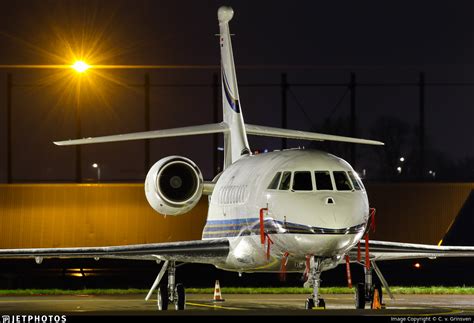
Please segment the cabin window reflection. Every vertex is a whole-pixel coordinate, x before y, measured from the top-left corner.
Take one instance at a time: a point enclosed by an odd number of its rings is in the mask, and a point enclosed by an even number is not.
[[[295,191],[312,191],[313,189],[312,181],[311,176],[311,172],[307,171],[296,171],[293,176],[293,180],[292,189]]]
[[[291,172],[283,172],[282,178],[280,183],[279,190],[289,190],[291,179]]]
[[[277,172],[273,179],[272,180],[269,186],[268,185],[268,189],[276,189],[278,188],[279,180],[280,182],[281,172]]]
[[[333,186],[331,181],[330,172],[328,171],[316,171],[315,173],[316,187],[317,190],[333,190]]]
[[[351,185],[348,177],[345,171],[336,171],[334,173],[333,171],[334,177],[334,178],[337,190],[340,191],[347,191],[352,190],[352,186]]]
[[[356,177],[352,171],[349,171],[348,173],[351,180],[354,188],[357,190],[361,190],[361,185],[360,187],[359,182]]]

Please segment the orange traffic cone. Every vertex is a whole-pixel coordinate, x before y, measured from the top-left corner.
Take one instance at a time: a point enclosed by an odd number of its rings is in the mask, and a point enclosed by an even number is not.
[[[379,293],[377,289],[375,289],[374,292],[373,298],[372,309],[382,309],[382,304],[380,302],[379,297],[380,299]]]
[[[220,302],[225,301],[222,297],[221,292],[219,280],[216,280],[215,284],[214,297],[213,301],[216,302]]]

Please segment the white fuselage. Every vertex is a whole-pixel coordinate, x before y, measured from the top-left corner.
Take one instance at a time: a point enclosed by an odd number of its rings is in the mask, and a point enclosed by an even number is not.
[[[218,179],[211,197],[206,225],[203,232],[203,239],[210,239],[227,237],[230,242],[230,253],[225,263],[215,265],[222,269],[243,272],[266,271],[278,271],[280,267],[280,260],[286,252],[288,256],[287,271],[301,271],[305,269],[305,260],[307,256],[318,256],[338,262],[342,256],[360,240],[366,228],[369,215],[369,208],[367,194],[355,172],[347,162],[333,155],[319,151],[297,149],[245,156],[234,163],[225,170]],[[259,215],[262,208],[269,208],[264,217],[264,227],[273,242],[270,248],[270,258],[267,257],[267,246],[261,244]],[[274,189],[268,187],[278,172],[282,173],[274,184]],[[350,172],[357,179],[349,177]],[[346,180],[341,182],[346,173]]]

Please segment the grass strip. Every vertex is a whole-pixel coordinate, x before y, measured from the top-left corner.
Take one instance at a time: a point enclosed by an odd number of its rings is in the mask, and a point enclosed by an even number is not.
[[[15,290],[0,290],[0,295],[5,296],[9,295],[14,296],[49,295],[114,295],[145,294],[149,291],[145,289],[88,289],[74,290],[52,289],[19,289]],[[391,291],[395,294],[438,294],[442,295],[449,294],[455,294],[474,295],[474,287],[463,287],[459,286],[455,287],[433,286],[425,287],[414,287],[392,286]],[[312,290],[308,288],[296,287],[280,287],[272,288],[250,287],[223,287],[221,290],[222,294],[310,294]],[[320,290],[321,294],[352,294],[353,290],[346,287],[322,287]],[[190,294],[214,294],[214,288],[186,288],[186,292]]]

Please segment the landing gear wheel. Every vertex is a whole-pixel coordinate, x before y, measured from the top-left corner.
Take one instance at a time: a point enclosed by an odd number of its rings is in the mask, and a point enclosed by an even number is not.
[[[364,309],[365,307],[365,287],[363,283],[358,283],[355,288],[355,308],[358,309]]]
[[[326,308],[324,298],[323,300],[322,298],[318,300],[318,307],[321,308],[325,309]]]
[[[158,310],[162,311],[166,311],[168,308],[169,299],[168,294],[168,289],[166,284],[162,284],[158,287],[157,296],[157,300]]]
[[[184,286],[181,284],[177,284],[176,287],[177,301],[176,299],[175,305],[175,309],[178,310],[184,310],[185,308],[185,300],[186,302],[185,290]]]
[[[312,310],[313,309],[315,305],[314,300],[313,298],[307,298],[306,302],[305,303],[305,309],[310,310]]]

